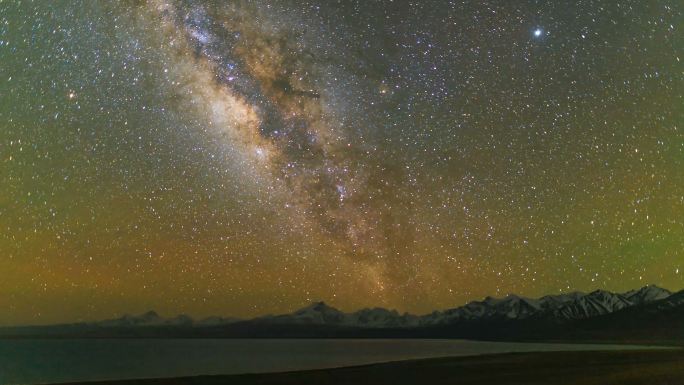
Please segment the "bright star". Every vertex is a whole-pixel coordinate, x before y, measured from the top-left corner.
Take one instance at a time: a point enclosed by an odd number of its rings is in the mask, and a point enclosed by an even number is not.
[[[534,30],[534,35],[535,37],[539,37],[541,36],[543,32],[542,29],[538,28]]]

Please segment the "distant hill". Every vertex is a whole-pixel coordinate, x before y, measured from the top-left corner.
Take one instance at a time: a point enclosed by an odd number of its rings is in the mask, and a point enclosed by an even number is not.
[[[348,314],[321,302],[316,302],[293,313],[260,317],[248,320],[217,317],[195,320],[185,314],[165,319],[152,311],[136,316],[127,315],[120,318],[96,322],[59,325],[0,328],[0,337],[51,337],[55,338],[90,337],[131,338],[137,337],[238,338],[295,338],[299,337],[354,338],[460,338],[502,340],[558,340],[656,342],[684,341],[684,291],[674,293],[659,287],[652,285],[620,294],[598,289],[588,294],[577,292],[558,295],[550,295],[535,299],[511,295],[504,298],[487,298],[455,308],[419,316],[380,308],[367,308]]]

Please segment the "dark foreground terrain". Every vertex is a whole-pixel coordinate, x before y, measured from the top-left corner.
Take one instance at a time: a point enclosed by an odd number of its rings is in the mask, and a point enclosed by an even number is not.
[[[149,385],[212,385],[227,384],[231,385],[254,384],[348,384],[360,385],[367,384],[426,384],[531,385],[535,384],[554,385],[684,385],[684,350],[665,350],[659,351],[605,352],[568,352],[503,354],[462,358],[444,358],[387,363],[344,368],[287,373],[196,377],[169,379],[136,380],[109,382],[118,385],[140,384]]]

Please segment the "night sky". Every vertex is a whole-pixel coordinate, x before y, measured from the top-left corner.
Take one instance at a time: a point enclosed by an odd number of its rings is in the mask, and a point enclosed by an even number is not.
[[[110,1],[23,1],[0,1],[0,309],[0,324],[45,323],[100,319],[155,309],[163,314],[249,316],[290,311],[318,299],[344,310],[380,306],[418,313],[460,305],[471,300],[514,293],[529,296],[599,288],[621,291],[654,283],[676,291],[684,286],[684,4],[680,0],[618,1],[286,1],[210,1],[188,0]]]

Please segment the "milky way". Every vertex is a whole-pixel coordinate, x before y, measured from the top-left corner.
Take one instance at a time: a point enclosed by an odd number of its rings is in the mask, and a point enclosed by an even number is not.
[[[406,225],[403,215],[391,213],[393,203],[409,204],[396,193],[399,184],[405,182],[403,172],[389,162],[376,159],[369,153],[370,144],[354,137],[355,123],[337,121],[324,89],[317,90],[325,60],[304,48],[304,43],[294,38],[300,31],[257,25],[265,16],[248,7],[221,4],[210,8],[198,3],[189,2],[178,7],[165,3],[151,5],[161,16],[177,51],[179,64],[185,72],[178,73],[179,78],[192,76],[192,93],[198,104],[210,107],[210,124],[220,134],[225,134],[226,146],[238,148],[256,163],[254,167],[267,169],[271,177],[282,183],[303,217],[312,219],[324,233],[339,241],[346,250],[344,255],[363,258],[385,258],[404,241],[393,226]]]
[[[452,306],[488,295],[518,294],[536,296],[553,292],[601,288],[618,291],[654,283],[673,289],[683,288],[684,210],[683,60],[682,5],[677,1],[583,1],[568,5],[556,2],[352,1],[242,1],[154,0],[136,1],[2,2],[0,8],[0,266],[7,278],[0,281],[0,306],[10,310],[0,323],[45,322],[102,318],[154,309],[163,313],[248,316],[290,310],[319,299],[346,310],[367,306],[385,306],[419,313]]]

